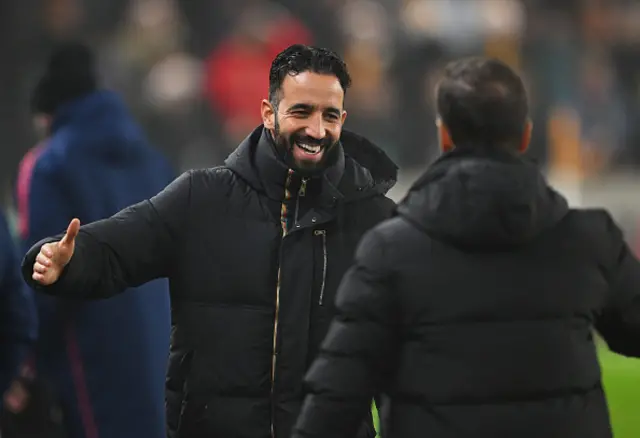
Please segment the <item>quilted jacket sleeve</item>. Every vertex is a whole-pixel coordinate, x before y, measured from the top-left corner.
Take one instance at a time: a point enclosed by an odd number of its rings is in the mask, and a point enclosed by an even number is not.
[[[135,287],[157,278],[169,277],[173,260],[185,230],[185,225],[191,192],[191,173],[185,173],[154,197],[127,208],[109,218],[82,226],[76,240],[76,249],[72,259],[57,282],[45,288],[31,278],[33,264],[41,246],[46,243],[60,240],[62,235],[41,240],[30,249],[23,260],[22,269],[23,278],[32,288],[52,295],[70,298],[91,299],[107,298],[119,293],[130,287]]]

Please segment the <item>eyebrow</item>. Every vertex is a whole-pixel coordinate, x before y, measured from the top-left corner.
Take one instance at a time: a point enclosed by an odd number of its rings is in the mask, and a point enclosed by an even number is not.
[[[301,110],[311,112],[316,108],[312,105],[303,103],[297,103],[288,108],[288,112],[298,111]],[[333,114],[334,115],[339,116],[341,115],[341,111],[337,108],[333,107],[329,107],[324,111],[327,113]]]

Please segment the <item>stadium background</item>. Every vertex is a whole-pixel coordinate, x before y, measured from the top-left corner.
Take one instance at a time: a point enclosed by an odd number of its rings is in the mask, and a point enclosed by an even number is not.
[[[29,96],[50,48],[59,40],[79,36],[97,48],[104,85],[121,92],[153,142],[169,156],[178,169],[218,165],[237,142],[259,123],[259,100],[265,96],[269,63],[276,52],[296,41],[331,47],[346,57],[355,83],[347,98],[348,128],[366,135],[387,150],[401,166],[401,180],[391,195],[400,198],[421,168],[436,155],[432,86],[443,63],[454,57],[485,53],[505,60],[520,69],[530,89],[535,133],[529,154],[541,163],[553,184],[577,206],[604,206],[612,210],[636,250],[640,249],[640,0],[120,0],[24,0],[0,2],[0,185],[6,210],[13,211],[13,189],[18,161],[39,139],[29,109]],[[640,361],[615,357],[604,350],[601,355],[617,438],[640,437]]]

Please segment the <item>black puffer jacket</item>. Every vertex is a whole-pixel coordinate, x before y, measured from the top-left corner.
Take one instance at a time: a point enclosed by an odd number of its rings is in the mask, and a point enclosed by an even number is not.
[[[354,431],[371,395],[380,391],[386,394],[383,434],[387,437],[474,438],[604,438],[612,436],[592,330],[595,326],[615,352],[632,356],[640,356],[640,266],[624,242],[620,231],[606,212],[568,209],[566,201],[548,186],[535,166],[506,153],[485,153],[457,150],[442,157],[421,177],[398,208],[398,216],[376,227],[363,240],[357,254],[355,266],[346,275],[337,297],[338,314],[306,379],[312,394],[307,398],[294,437],[349,437]]]
[[[363,233],[390,215],[395,204],[383,195],[395,184],[397,168],[384,153],[359,136],[345,132],[336,162],[320,177],[304,181],[277,160],[270,137],[259,126],[228,159],[224,167],[187,172],[156,197],[118,213],[115,217],[82,227],[77,240],[76,253],[57,284],[43,290],[54,295],[83,298],[103,298],[158,277],[170,277],[173,314],[172,343],[167,383],[167,409],[169,436],[179,438],[217,437],[244,438],[288,437],[303,400],[302,380],[334,315],[334,295],[341,278],[353,261],[355,248]],[[23,267],[24,278],[30,281],[30,271],[41,242],[27,254]],[[358,436],[375,436],[369,421]],[[362,425],[367,417],[364,413],[359,421]]]

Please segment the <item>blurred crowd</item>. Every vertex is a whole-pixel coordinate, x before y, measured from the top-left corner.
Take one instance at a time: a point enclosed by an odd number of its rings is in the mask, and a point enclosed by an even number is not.
[[[401,175],[415,174],[438,154],[434,88],[442,67],[453,58],[482,54],[503,60],[522,73],[529,91],[534,131],[529,153],[550,175],[574,175],[578,187],[573,194],[572,178],[552,181],[571,203],[607,205],[629,234],[634,250],[640,249],[640,204],[628,201],[638,189],[616,184],[614,190],[591,190],[592,200],[583,201],[586,186],[610,174],[635,173],[640,163],[640,0],[75,0],[0,0],[0,104],[0,203],[9,207],[9,224],[0,223],[2,247],[10,248],[8,230],[19,230],[20,254],[9,254],[0,264],[10,266],[40,238],[62,231],[70,219],[64,201],[51,195],[48,178],[55,167],[58,179],[74,182],[62,187],[85,201],[72,212],[88,223],[109,216],[126,206],[153,195],[182,170],[219,165],[261,121],[260,101],[267,97],[270,65],[276,54],[296,42],[335,49],[345,59],[354,82],[346,95],[347,129],[363,135],[382,148],[399,166]],[[74,107],[73,116],[57,113],[58,125],[71,122],[79,135],[47,144],[66,143],[64,161],[48,155],[48,165],[34,166],[45,139],[51,140],[53,107],[34,97],[52,48],[69,39],[86,41],[96,56],[101,85],[113,91],[89,89],[97,94]],[[118,324],[116,346],[140,350],[126,325]],[[115,136],[138,147],[137,154],[112,147]],[[156,303],[160,310],[145,312],[159,318],[170,310],[166,300]],[[93,153],[110,163],[107,172],[87,158]],[[21,167],[24,174],[41,175],[28,183],[18,174]],[[31,196],[40,210],[20,204]],[[87,138],[95,139],[94,152],[87,152]],[[157,376],[164,375],[164,362],[157,360]],[[407,189],[399,184],[394,200]],[[86,342],[93,346],[94,339],[85,330]],[[46,312],[37,304],[40,320]],[[113,311],[119,318],[128,318],[121,311]],[[32,332],[22,336],[31,343]],[[163,355],[165,345],[155,345]],[[67,83],[76,81],[63,73]]]
[[[567,168],[588,175],[640,164],[639,92],[640,88],[640,2],[627,0],[313,0],[25,0],[0,4],[0,84],[0,131],[3,137],[2,172],[5,191],[10,194],[19,158],[38,140],[29,109],[29,95],[42,67],[42,58],[57,40],[78,36],[92,44],[99,54],[104,83],[121,93],[153,142],[180,169],[219,164],[246,133],[260,122],[258,101],[266,96],[268,67],[274,54],[295,41],[333,48],[345,57],[355,82],[347,98],[348,127],[366,135],[386,149],[405,171],[421,166],[436,155],[432,89],[442,64],[453,57],[482,53],[497,56],[522,70],[532,94],[532,115],[536,126],[531,154],[542,163]]]

